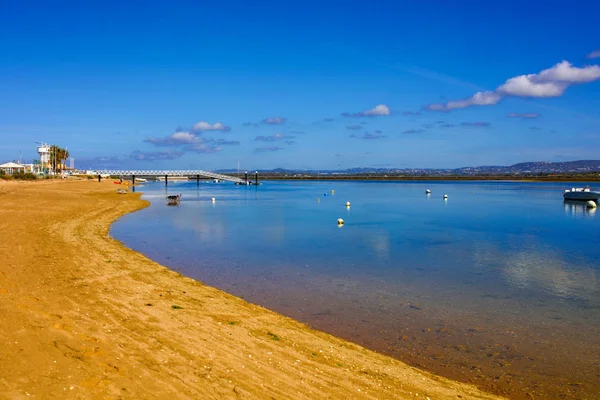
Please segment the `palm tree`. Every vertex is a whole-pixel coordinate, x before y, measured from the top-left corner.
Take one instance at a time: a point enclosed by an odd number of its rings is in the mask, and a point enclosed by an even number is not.
[[[62,169],[64,156],[64,149],[60,147],[56,150],[58,150],[57,157],[57,167],[58,173],[62,173]]]
[[[56,171],[58,162],[58,158],[60,150],[60,148],[56,145],[51,145],[50,147],[49,154],[50,168],[53,172],[55,175]]]
[[[64,149],[62,154],[63,158],[62,160],[63,162],[63,169],[67,168],[66,167],[66,161],[70,156],[70,155],[67,149]]]
[[[62,173],[65,167],[65,161],[71,156],[67,150],[60,147],[56,145],[52,145],[50,148],[50,166],[55,175],[57,172]]]

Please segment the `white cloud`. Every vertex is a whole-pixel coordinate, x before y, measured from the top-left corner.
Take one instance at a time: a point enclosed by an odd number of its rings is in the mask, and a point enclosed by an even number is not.
[[[505,96],[536,97],[557,97],[562,95],[568,86],[568,84],[564,82],[537,82],[533,79],[531,79],[537,75],[522,75],[508,80],[497,89],[498,93]]]
[[[389,116],[390,112],[389,108],[385,105],[384,104],[380,104],[373,108],[373,109],[365,111],[363,115],[370,116]]]
[[[172,151],[168,154],[183,154],[184,152],[191,151],[198,153],[214,153],[222,151],[222,145],[238,145],[241,143],[236,140],[230,140],[207,138],[200,136],[193,132],[179,131],[163,138],[150,137],[144,141],[156,146],[177,148],[182,151]],[[160,156],[169,153],[165,152],[161,152],[157,153],[147,153],[156,159]],[[137,157],[144,157],[145,152]]]
[[[600,66],[594,65],[590,65],[580,68],[574,66],[567,61],[563,61],[536,74],[522,75],[508,79],[505,83],[501,85],[494,91],[479,92],[468,98],[461,100],[451,101],[444,103],[436,103],[427,105],[425,108],[433,111],[446,111],[469,107],[475,105],[492,105],[498,103],[504,96],[527,97],[543,98],[548,97],[558,97],[562,95],[568,87],[574,84],[589,83],[600,79]]]
[[[586,66],[581,68],[575,67],[567,61],[563,61],[550,68],[542,71],[538,74],[533,74],[523,75],[509,79],[506,83],[497,88],[497,92],[503,95],[509,96],[532,97],[560,97],[571,84],[582,83],[588,83],[600,79],[600,66]]]
[[[390,110],[386,104],[380,104],[372,109],[361,112],[354,113],[350,113],[346,112],[341,114],[342,116],[347,117],[369,117],[384,116],[388,116],[391,114]]]
[[[484,92],[478,92],[471,97],[464,100],[458,101],[452,101],[448,102],[448,108],[452,109],[455,108],[462,108],[467,107],[473,105],[491,105],[496,104],[500,100],[500,96],[496,93],[489,91]]]
[[[151,137],[145,140],[147,142],[159,146],[175,146],[184,145],[203,142],[204,140],[193,133],[185,131],[178,131],[166,137],[162,138]]]
[[[492,105],[497,103],[501,100],[501,96],[494,92],[490,91],[486,91],[484,92],[478,92],[472,96],[462,100],[450,101],[446,103],[442,103],[430,104],[426,108],[433,111],[449,111],[455,109],[459,109],[469,107],[475,105]]]
[[[595,50],[597,51],[593,51],[586,56],[589,59],[600,58],[600,50]]]
[[[551,68],[541,71],[537,76],[533,75],[535,81],[545,82],[550,81],[558,81],[570,83],[588,83],[600,79],[600,66],[596,65],[590,65],[580,68],[575,67],[567,61],[562,61]]]
[[[189,132],[178,131],[180,132],[176,132],[170,136],[170,140],[171,139],[176,142],[187,143],[192,143],[197,141],[198,137],[193,134]]]
[[[217,122],[213,124],[211,124],[205,121],[199,121],[193,125],[192,130],[197,131],[229,131],[230,127],[226,126],[219,122]]]

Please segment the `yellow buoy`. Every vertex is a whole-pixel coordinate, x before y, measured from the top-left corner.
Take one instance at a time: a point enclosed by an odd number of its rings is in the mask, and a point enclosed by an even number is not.
[[[213,196],[212,201],[213,203],[217,201],[216,200]]]
[[[447,193],[446,195],[445,193],[443,196],[444,199],[447,199],[448,197]]]
[[[590,200],[588,202],[587,200],[586,207],[589,209],[596,208],[597,206],[597,205],[594,201]]]
[[[346,203],[346,207],[350,207],[350,205],[351,205],[349,201]]]
[[[344,220],[342,218],[338,218],[337,222],[338,226],[340,226],[344,224]]]
[[[331,194],[333,195],[334,194],[334,190],[331,190]]]

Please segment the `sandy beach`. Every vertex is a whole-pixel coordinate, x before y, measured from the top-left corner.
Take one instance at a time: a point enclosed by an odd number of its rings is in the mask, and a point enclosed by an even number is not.
[[[0,398],[77,398],[296,399],[399,399],[408,398],[439,399],[451,398],[498,399],[472,386],[432,375],[395,360],[310,328],[295,321],[178,274],[127,248],[109,236],[109,225],[119,217],[147,206],[138,194],[118,195],[113,181],[44,181],[32,183],[0,182],[0,248],[2,260],[0,264]],[[170,246],[167,236],[163,246]]]

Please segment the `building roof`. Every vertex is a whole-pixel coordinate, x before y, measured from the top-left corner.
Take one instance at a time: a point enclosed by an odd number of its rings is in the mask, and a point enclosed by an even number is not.
[[[2,164],[1,163],[0,168],[25,168],[25,166],[23,165],[17,164],[13,162],[7,162],[9,163]]]

